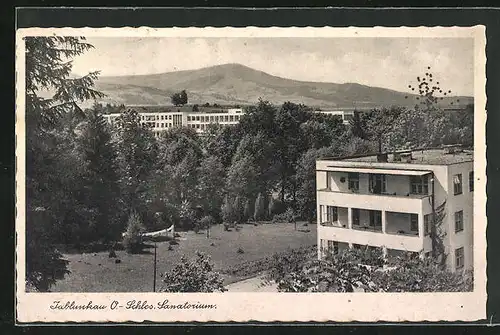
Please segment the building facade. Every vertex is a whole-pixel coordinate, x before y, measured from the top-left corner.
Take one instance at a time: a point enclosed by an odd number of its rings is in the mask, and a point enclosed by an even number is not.
[[[201,112],[187,111],[151,112],[140,112],[141,123],[149,125],[156,136],[159,136],[161,132],[173,127],[189,127],[195,129],[196,133],[203,134],[207,129],[209,124],[218,124],[222,126],[230,126],[238,124],[243,114],[243,108],[228,108],[223,110],[221,109],[215,112]],[[354,111],[316,111],[316,113],[337,116],[341,118],[344,124],[348,125],[354,114]],[[111,125],[115,119],[120,116],[120,113],[103,115]]]
[[[321,114],[336,116],[340,117],[345,125],[349,125],[351,120],[353,119],[355,111],[353,110],[319,110],[314,112],[318,113],[322,113]]]
[[[435,243],[431,238],[431,230],[436,231],[445,249],[447,267],[453,271],[473,268],[473,193],[474,187],[473,152],[452,147],[436,149],[337,159],[325,159],[316,161],[318,253],[319,259],[327,252],[337,252],[345,248],[368,246],[374,248],[381,248],[385,255],[390,256],[397,255],[403,251],[419,253],[422,257],[429,256]],[[434,224],[433,216],[443,218]]]
[[[176,127],[189,127],[194,129],[197,133],[201,134],[205,132],[209,124],[218,124],[224,126],[231,126],[239,123],[241,116],[243,113],[243,109],[239,108],[232,108],[219,112],[188,112],[184,111],[174,112],[149,112],[139,113],[141,119],[141,123],[149,126],[157,138],[161,132]],[[105,115],[104,116],[110,124],[113,124],[120,113],[116,113]]]

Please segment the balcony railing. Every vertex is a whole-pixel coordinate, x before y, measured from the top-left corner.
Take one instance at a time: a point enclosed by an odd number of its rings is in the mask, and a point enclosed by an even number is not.
[[[324,205],[335,204],[335,206],[357,208],[369,210],[384,210],[390,212],[413,213],[417,213],[428,214],[432,213],[432,207],[431,196],[427,195],[405,195],[383,194],[362,193],[344,192],[332,191],[328,189],[321,190],[318,190],[317,197],[318,204]]]
[[[358,229],[357,230],[353,224],[353,229],[347,229],[332,225],[321,224],[318,228],[318,234],[321,239],[329,239],[339,242],[363,245],[367,245],[375,247],[385,247],[389,249],[403,250],[416,252],[425,251],[430,251],[432,247],[429,237],[421,237],[417,235],[384,233],[380,230]]]

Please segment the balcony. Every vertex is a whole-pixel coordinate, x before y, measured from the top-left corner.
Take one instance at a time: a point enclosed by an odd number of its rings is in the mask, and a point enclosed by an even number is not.
[[[394,234],[384,233],[380,230],[366,230],[354,229],[344,228],[342,224],[338,223],[333,223],[331,224],[324,224],[318,225],[318,238],[323,239],[346,243],[372,246],[373,247],[384,247],[388,249],[402,250],[414,252],[418,252],[422,251],[426,252],[431,250],[431,242],[429,237],[419,237],[418,235]]]
[[[322,189],[317,191],[317,202],[321,205],[327,205],[358,208],[370,210],[383,210],[392,212],[413,213],[419,213],[428,214],[432,212],[431,196],[427,195],[408,195],[408,196],[388,194],[356,193],[351,191],[347,192],[342,192],[332,191],[328,189]]]

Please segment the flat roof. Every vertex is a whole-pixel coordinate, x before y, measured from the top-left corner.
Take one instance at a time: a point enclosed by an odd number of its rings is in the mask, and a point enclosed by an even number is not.
[[[432,173],[432,171],[428,170],[418,170],[396,169],[370,168],[348,167],[328,166],[328,171],[337,172],[345,172],[366,173],[368,174],[376,172],[378,174],[401,175],[405,175],[420,176]]]
[[[441,165],[450,165],[459,163],[470,162],[474,160],[473,151],[471,150],[464,150],[460,152],[452,153],[445,153],[444,149],[426,149],[422,150],[412,150],[412,163],[416,164]],[[377,154],[365,155],[367,156],[348,158],[344,158],[332,159],[339,161],[366,162],[369,163],[377,163]],[[388,159],[387,163],[396,164],[408,164],[404,159],[400,161],[394,161],[394,157],[393,153],[388,153]]]

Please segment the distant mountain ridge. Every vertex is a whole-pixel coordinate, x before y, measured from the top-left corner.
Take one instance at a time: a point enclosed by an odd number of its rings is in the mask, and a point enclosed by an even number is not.
[[[416,103],[415,95],[378,87],[372,87],[354,83],[337,84],[333,83],[300,81],[278,77],[240,64],[225,64],[193,70],[187,70],[157,74],[125,76],[102,76],[96,82],[96,88],[107,95],[102,102],[108,103],[131,105],[169,105],[171,95],[184,89],[188,92],[189,104],[203,104],[207,102],[228,105],[236,105],[255,104],[259,98],[278,104],[288,101],[305,104],[309,106],[335,108],[369,108],[394,105],[405,106],[412,106]],[[472,102],[472,97],[456,97],[443,99],[441,104],[446,105],[459,98],[462,104]]]

